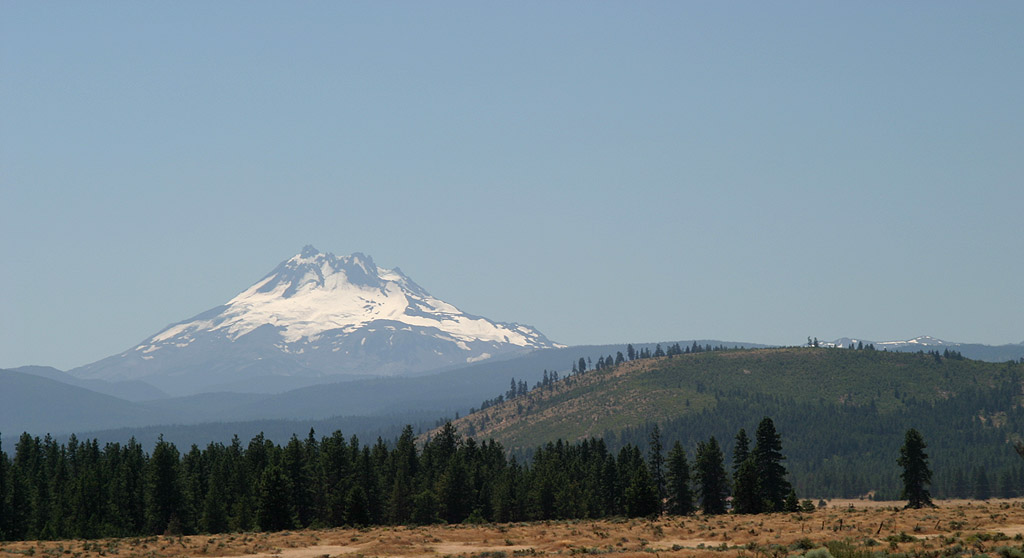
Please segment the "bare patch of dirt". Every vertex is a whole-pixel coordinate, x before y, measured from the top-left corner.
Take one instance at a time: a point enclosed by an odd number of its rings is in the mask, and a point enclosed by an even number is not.
[[[1024,550],[1024,500],[947,501],[932,509],[904,510],[901,502],[874,502],[866,500],[830,500],[827,506],[810,513],[786,514],[664,517],[657,520],[629,519],[521,523],[477,526],[473,525],[312,530],[274,533],[243,533],[173,537],[169,536],[82,541],[33,541],[0,543],[0,558],[179,558],[183,557],[280,558],[357,558],[368,557],[423,558],[459,557],[474,558],[527,558],[544,555],[616,554],[616,558],[650,558],[651,554],[733,558],[797,556],[809,549],[838,541],[853,549],[888,554],[971,556],[1010,547]]]

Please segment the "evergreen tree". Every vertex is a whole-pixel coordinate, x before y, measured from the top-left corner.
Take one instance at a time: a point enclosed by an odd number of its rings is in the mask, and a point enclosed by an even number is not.
[[[726,499],[729,494],[728,480],[724,467],[724,457],[716,439],[712,436],[708,441],[698,443],[695,461],[695,476],[701,500],[702,511],[707,515],[712,515],[726,513]]]
[[[733,475],[733,508],[736,513],[743,514],[755,514],[763,511],[764,501],[759,487],[757,466],[753,458],[748,458],[740,463]]]
[[[690,485],[690,470],[685,451],[677,440],[668,454],[667,469],[668,513],[675,515],[688,515],[694,512],[693,494]]]
[[[905,435],[905,444],[901,447],[898,464],[904,469],[900,476],[904,485],[901,497],[908,500],[907,508],[920,508],[932,505],[930,494],[926,486],[931,483],[931,477],[932,473],[927,464],[928,455],[924,453],[926,445],[920,433],[916,429],[910,428]]]
[[[307,462],[306,449],[294,433],[285,447],[282,456],[282,463],[283,473],[287,477],[290,490],[289,499],[296,522],[296,526],[300,528],[308,526],[313,518],[312,514],[313,510],[311,484]]]
[[[784,505],[784,511],[792,513],[799,512],[800,510],[800,504],[795,491],[791,489],[789,493],[787,494]]]
[[[749,448],[750,440],[744,429],[742,428],[736,434],[733,452],[733,465],[732,465],[734,476],[740,467],[750,456],[750,450]]]
[[[208,488],[203,503],[200,521],[200,528],[202,532],[212,534],[226,532],[229,528],[229,518],[227,504],[227,486],[225,466],[223,459],[211,464],[212,469],[209,477]]]
[[[257,522],[261,530],[268,531],[277,531],[295,528],[295,521],[292,504],[289,500],[291,489],[289,482],[282,468],[276,464],[271,464],[265,468],[261,476],[257,514]]]
[[[750,449],[750,439],[742,427],[735,437],[732,462],[733,498],[733,508],[736,513],[747,514],[761,513],[763,506],[762,497],[758,480],[758,473],[756,464],[751,456]]]
[[[394,471],[389,501],[388,516],[389,523],[397,525],[408,523],[413,514],[413,484],[416,476],[418,460],[416,450],[415,437],[411,426],[407,425],[403,430],[396,444],[395,450],[392,454],[392,467]]]
[[[628,344],[627,347],[627,356],[630,361],[632,361],[636,359],[637,355],[635,348],[630,344]]]
[[[581,374],[585,372],[587,368],[587,364],[584,358],[580,357],[578,364],[578,370]]]
[[[29,480],[29,472],[19,465],[17,450],[8,470],[8,502],[7,509],[10,513],[4,517],[5,529],[5,534],[8,540],[22,540],[27,538],[29,534],[29,526],[32,489]]]
[[[438,511],[439,504],[437,498],[432,489],[426,488],[414,497],[413,504],[413,513],[412,522],[421,525],[427,525],[439,522]]]
[[[178,476],[179,464],[179,453],[174,444],[164,441],[161,434],[149,460],[146,491],[146,512],[148,531],[152,534],[181,534],[174,531],[180,531],[182,494]]]
[[[436,491],[439,501],[441,518],[450,524],[460,523],[468,517],[471,511],[471,498],[468,474],[466,465],[460,455],[455,455],[450,459],[448,464],[438,481]]]
[[[661,513],[666,494],[667,488],[665,474],[665,464],[660,429],[656,423],[651,430],[649,437],[648,452],[648,463],[651,482],[653,483],[657,502],[657,511]]]
[[[756,443],[752,456],[756,469],[758,489],[762,501],[763,511],[781,511],[785,509],[785,499],[792,488],[786,477],[787,471],[781,463],[785,458],[781,452],[781,439],[774,426],[773,420],[766,416],[759,425],[755,436]]]
[[[634,467],[632,474],[624,492],[625,512],[628,517],[644,517],[659,514],[660,506],[653,481],[646,467],[642,466]]]
[[[229,530],[234,531],[252,530],[255,525],[255,511],[256,505],[254,492],[256,483],[251,471],[239,438],[236,434],[232,439],[231,444],[225,448],[225,458],[228,472],[226,476],[228,488],[229,500],[225,503],[229,511]]]
[[[179,481],[182,491],[182,503],[179,514],[179,521],[182,533],[191,534],[195,532],[199,524],[205,499],[207,479],[204,471],[203,456],[197,445],[193,444],[188,452],[184,455],[179,467]]]
[[[355,483],[350,489],[346,497],[347,518],[346,523],[357,526],[364,526],[370,524],[370,506],[367,493],[363,486]]]
[[[110,500],[117,507],[121,521],[121,528],[114,533],[121,536],[138,534],[145,531],[146,523],[146,467],[147,459],[143,448],[133,436],[124,447],[120,447],[120,458],[113,473],[114,480],[111,484],[111,495]]]

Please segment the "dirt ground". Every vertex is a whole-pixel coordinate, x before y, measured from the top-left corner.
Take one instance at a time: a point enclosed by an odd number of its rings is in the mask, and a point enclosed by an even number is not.
[[[908,556],[952,556],[1001,555],[1006,558],[1024,558],[1024,500],[943,501],[934,509],[902,510],[902,502],[874,502],[858,500],[831,500],[826,507],[810,513],[785,514],[666,517],[656,520],[626,519],[537,522],[509,524],[310,530],[270,533],[244,533],[175,537],[169,536],[81,541],[33,541],[0,543],[0,558],[193,557],[294,558],[446,557],[489,558],[525,558],[546,555],[615,554],[624,558],[656,555],[770,558],[801,555],[825,544],[835,558],[899,555]]]

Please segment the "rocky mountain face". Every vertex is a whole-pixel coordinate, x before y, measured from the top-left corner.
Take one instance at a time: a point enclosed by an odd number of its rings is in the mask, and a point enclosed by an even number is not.
[[[174,395],[216,391],[276,391],[320,382],[372,376],[401,376],[540,349],[559,347],[531,326],[498,322],[465,313],[448,303],[432,296],[398,269],[379,269],[370,257],[360,253],[339,257],[308,246],[227,303],[170,326],[127,351],[70,371],[75,377],[113,381],[142,380]]]

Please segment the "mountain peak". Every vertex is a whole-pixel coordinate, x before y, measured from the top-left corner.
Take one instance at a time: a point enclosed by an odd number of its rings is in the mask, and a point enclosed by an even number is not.
[[[297,254],[277,265],[275,269],[225,304],[164,329],[131,350],[114,357],[113,367],[102,370],[104,361],[75,370],[81,377],[138,379],[160,374],[203,376],[202,382],[211,382],[216,368],[222,382],[241,380],[223,377],[231,370],[248,375],[274,375],[405,374],[486,359],[498,354],[558,346],[532,327],[470,315],[433,296],[398,269],[379,269],[371,256],[358,252],[339,257],[307,245]],[[150,382],[180,392],[170,377]]]

